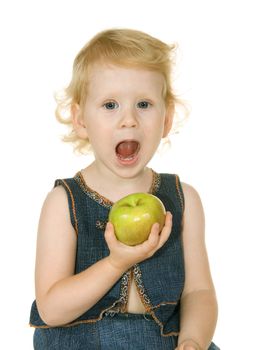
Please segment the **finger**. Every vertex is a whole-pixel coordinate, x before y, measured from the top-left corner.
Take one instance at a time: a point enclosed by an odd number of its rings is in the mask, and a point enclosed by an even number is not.
[[[160,234],[160,225],[156,222],[152,227],[149,237],[147,241],[143,243],[145,245],[143,246],[148,246],[148,249],[155,250],[159,249],[166,241],[170,235],[171,227],[172,214],[168,211],[166,216],[165,223],[165,224]]]
[[[147,241],[151,246],[156,247],[156,245],[157,245],[159,241],[159,237],[160,225],[157,223],[156,223],[152,225],[151,231],[149,237]]]
[[[170,227],[172,224],[173,220],[173,216],[171,212],[169,211],[167,211],[166,214],[165,223],[164,227]]]
[[[130,248],[132,248],[118,240],[115,234],[114,227],[112,224],[113,223],[108,222],[106,226],[106,230],[104,235],[106,242],[110,250],[111,250],[110,248],[117,248],[121,249],[121,248],[129,250]]]
[[[114,227],[113,227],[112,223],[108,222],[106,226],[106,228],[104,236],[106,241],[108,245],[109,246],[115,244],[117,241],[114,231]]]
[[[152,225],[151,231],[147,240],[140,244],[136,246],[135,247],[135,248],[140,249],[142,249],[147,252],[146,253],[151,251],[156,250],[159,240],[159,225],[160,224],[156,223]]]
[[[161,232],[159,240],[158,248],[162,247],[165,243],[169,237],[171,233],[172,229],[172,219],[173,221],[172,214],[169,212],[167,212],[165,224]]]
[[[161,234],[163,230],[167,228],[167,229],[171,230],[172,225],[173,221],[173,217],[171,212],[170,211],[166,212],[165,222],[163,228],[162,227]]]

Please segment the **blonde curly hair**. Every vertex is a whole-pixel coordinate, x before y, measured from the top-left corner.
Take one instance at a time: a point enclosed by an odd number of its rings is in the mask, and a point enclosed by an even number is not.
[[[176,44],[169,45],[143,32],[130,29],[110,29],[101,32],[94,36],[79,52],[74,60],[72,78],[67,88],[55,96],[57,104],[55,116],[60,123],[65,124],[69,127],[69,134],[63,136],[62,140],[66,142],[71,142],[74,146],[74,151],[83,154],[89,153],[91,150],[89,140],[80,138],[73,129],[71,109],[76,104],[83,106],[86,100],[87,94],[87,88],[89,80],[89,69],[92,64],[98,62],[106,62],[128,67],[139,67],[159,72],[165,77],[165,85],[163,90],[163,94],[166,105],[172,107],[175,115],[176,110],[179,105],[187,110],[185,103],[176,96],[173,90],[171,81],[172,69],[175,64],[175,52],[177,48]],[[177,133],[178,126],[181,125],[184,118],[180,121],[174,119],[173,128]],[[184,113],[186,118],[187,113]]]

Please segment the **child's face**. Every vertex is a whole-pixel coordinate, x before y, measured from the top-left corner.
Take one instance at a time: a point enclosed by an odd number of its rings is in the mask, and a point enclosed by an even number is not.
[[[90,73],[89,85],[87,91],[87,98],[81,114],[83,119],[79,121],[79,113],[75,114],[74,125],[80,137],[88,137],[93,149],[97,164],[105,169],[116,173],[123,177],[127,177],[134,176],[142,170],[150,160],[155,152],[159,144],[162,137],[166,136],[171,126],[172,115],[166,109],[165,103],[162,93],[164,85],[164,79],[162,74],[142,69],[121,67],[121,66],[101,64],[99,63],[92,66]]]

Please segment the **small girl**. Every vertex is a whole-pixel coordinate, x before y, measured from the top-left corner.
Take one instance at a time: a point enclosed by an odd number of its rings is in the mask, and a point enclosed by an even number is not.
[[[36,288],[36,298],[31,307],[30,325],[34,327],[34,350],[46,349],[75,350],[79,349],[188,350],[218,349],[211,341],[214,333],[217,317],[217,303],[205,246],[204,233],[204,215],[200,197],[194,188],[180,181],[179,176],[172,174],[160,174],[147,166],[158,147],[162,138],[166,138],[172,127],[175,108],[178,102],[171,85],[172,55],[176,49],[143,32],[123,29],[101,31],[79,52],[74,62],[72,79],[57,107],[57,119],[73,128],[65,140],[73,142],[76,150],[83,151],[91,149],[94,154],[94,162],[70,178],[56,180],[53,190],[48,193],[42,208],[38,231],[35,280]],[[165,225],[160,232],[158,223],[153,225],[148,240],[136,246],[127,246],[116,239],[113,226],[108,220],[108,215],[113,203],[125,196],[137,192],[149,192],[160,198],[166,209]],[[66,119],[62,116],[61,111],[66,111]]]

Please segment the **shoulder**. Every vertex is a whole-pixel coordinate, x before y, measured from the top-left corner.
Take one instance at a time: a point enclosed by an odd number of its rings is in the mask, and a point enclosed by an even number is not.
[[[47,193],[44,203],[45,206],[60,205],[65,205],[67,202],[67,195],[65,190],[63,186],[59,185],[55,187],[51,190],[51,191]]]
[[[183,192],[185,199],[186,200],[189,202],[194,201],[200,202],[201,200],[200,196],[198,192],[192,185],[182,182],[181,183],[181,184]]]
[[[42,254],[47,256],[49,256],[51,248],[57,255],[57,249],[61,249],[63,252],[66,251],[74,250],[76,239],[76,232],[71,222],[70,218],[68,202],[67,195],[63,187],[59,186],[54,188],[47,194],[42,207],[39,220],[38,229],[38,247],[37,249],[42,259]]]
[[[183,220],[183,235],[189,235],[194,234],[195,237],[199,235],[200,236],[204,236],[204,221],[205,221],[203,205],[199,194],[197,190],[192,186],[186,183],[181,182],[181,184],[184,195],[185,205]]]
[[[78,185],[77,181],[74,180],[78,177],[79,171],[74,177],[66,178],[59,178],[54,181],[54,186],[51,191],[47,194],[46,199],[48,203],[62,202],[67,203],[67,198],[71,197],[74,193],[74,189],[76,189]]]
[[[56,221],[62,218],[64,219],[69,217],[69,208],[67,195],[66,191],[63,186],[56,186],[49,192],[47,194],[43,203],[41,214],[41,218],[50,220],[48,219],[52,218],[53,221]]]

